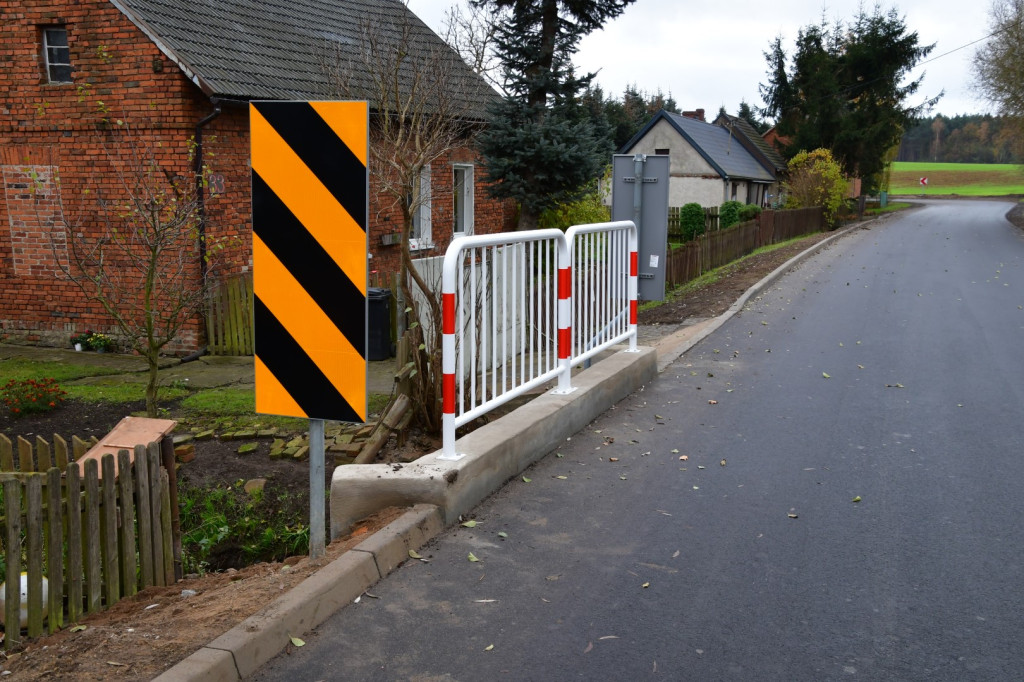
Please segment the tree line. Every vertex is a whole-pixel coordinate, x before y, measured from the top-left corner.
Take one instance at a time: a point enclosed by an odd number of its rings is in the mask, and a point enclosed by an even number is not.
[[[960,115],[949,117],[940,115],[916,119],[903,135],[896,160],[912,162],[979,163],[1024,163],[1024,152],[1018,141],[1019,123],[1006,117],[987,115]]]

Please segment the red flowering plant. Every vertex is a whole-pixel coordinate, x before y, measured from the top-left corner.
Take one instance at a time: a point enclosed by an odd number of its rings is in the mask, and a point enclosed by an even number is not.
[[[7,407],[11,415],[17,417],[35,413],[47,412],[56,408],[62,403],[67,393],[62,389],[54,378],[46,378],[38,380],[32,379],[20,380],[12,379],[0,388],[0,399]]]

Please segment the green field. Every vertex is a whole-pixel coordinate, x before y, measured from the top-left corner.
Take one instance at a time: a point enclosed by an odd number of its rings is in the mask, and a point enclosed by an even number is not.
[[[890,180],[889,194],[986,196],[1024,195],[1024,166],[1009,164],[974,164],[907,162],[894,162]],[[929,180],[926,186],[920,183],[922,176]]]

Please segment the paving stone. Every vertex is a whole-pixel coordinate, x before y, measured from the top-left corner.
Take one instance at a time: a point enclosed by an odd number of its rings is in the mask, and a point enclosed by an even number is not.
[[[256,451],[260,445],[258,443],[250,442],[242,445],[237,449],[238,454],[247,454]]]

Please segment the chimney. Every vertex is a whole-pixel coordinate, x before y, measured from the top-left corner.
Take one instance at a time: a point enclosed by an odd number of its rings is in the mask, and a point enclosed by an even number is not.
[[[699,108],[694,111],[685,111],[681,114],[685,117],[697,120],[702,122],[706,122],[705,115],[705,111],[703,108]]]

